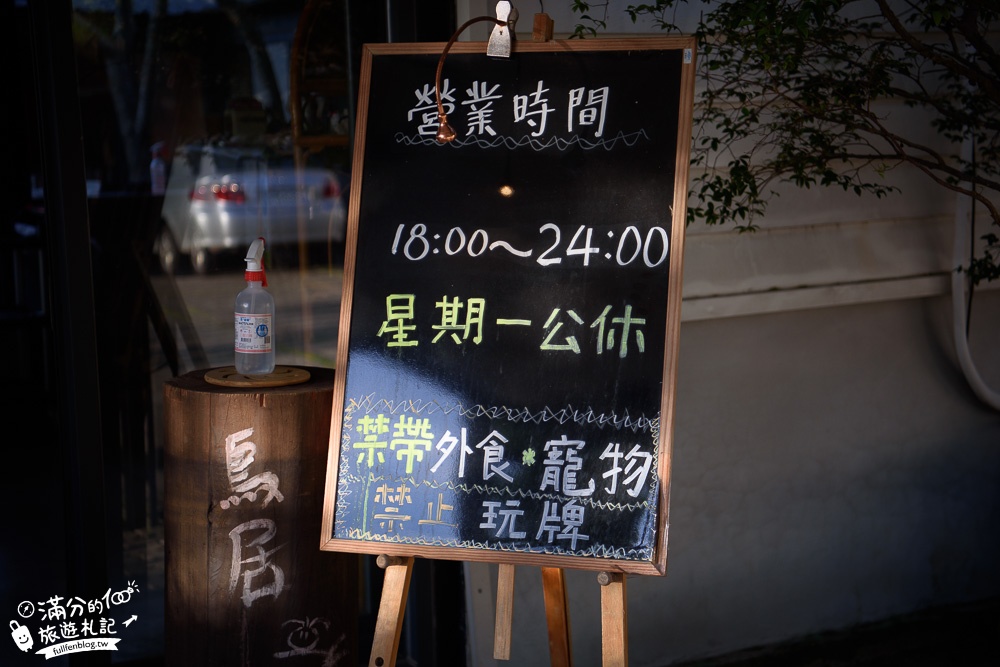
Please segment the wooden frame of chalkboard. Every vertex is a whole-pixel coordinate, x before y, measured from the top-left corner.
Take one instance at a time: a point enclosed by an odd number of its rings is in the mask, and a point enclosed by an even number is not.
[[[652,574],[665,573],[671,446],[680,323],[681,283],[694,85],[694,39],[686,37],[517,42],[510,59],[488,59],[483,43],[454,43],[443,65],[439,97],[458,139],[439,144],[435,72],[445,44],[370,44],[364,48],[356,129],[332,420],[321,542],[323,550]]]

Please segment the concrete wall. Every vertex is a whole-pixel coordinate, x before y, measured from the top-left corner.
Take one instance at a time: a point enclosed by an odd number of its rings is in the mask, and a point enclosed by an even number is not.
[[[918,175],[901,168],[887,175],[905,194],[878,201],[826,190],[787,190],[776,200],[757,234],[693,227],[687,233],[680,373],[678,379],[667,576],[628,578],[630,665],[653,666],[721,654],[934,607],[1000,596],[1000,415],[975,399],[954,358],[949,288],[956,202],[950,195],[923,182]],[[548,665],[548,649],[540,575],[534,568],[518,568],[511,665]],[[593,573],[567,572],[575,665],[600,665],[600,590]],[[978,369],[991,388],[1000,388],[1000,293],[981,289],[975,297],[970,340]],[[495,567],[470,565],[470,651],[475,665],[491,665]],[[574,19],[549,6],[559,29]],[[469,16],[485,13],[480,3],[468,2]]]
[[[653,666],[724,653],[937,606],[1000,596],[1000,416],[977,403],[951,360],[948,300],[928,298],[689,322],[682,326],[671,501],[667,576],[628,578],[630,666]],[[549,665],[540,576],[535,568],[518,568],[511,665]],[[575,665],[600,665],[600,590],[593,573],[567,572]],[[1000,297],[995,292],[976,300],[974,353],[997,387],[1000,382],[1000,348],[993,333],[1000,330]],[[487,599],[476,620],[478,665],[491,665],[492,610]],[[496,584],[478,585],[488,598]]]
[[[783,191],[754,235],[694,226],[687,231],[667,576],[628,578],[629,665],[657,667],[847,627],[933,607],[1000,596],[1000,415],[976,399],[955,360],[950,289],[956,198],[903,167],[887,175],[904,193],[878,201],[823,189]],[[512,661],[500,664],[491,659],[496,566],[469,565],[470,649],[474,664],[549,665],[540,574],[535,568],[517,568]],[[601,665],[600,588],[593,573],[567,572],[575,666]],[[969,338],[975,364],[989,387],[1000,391],[1000,291],[976,291]],[[545,3],[559,33],[571,30],[574,20],[560,3]],[[469,17],[485,13],[494,3],[471,0],[457,4]],[[901,108],[885,108],[912,131],[922,122]],[[524,33],[538,3],[520,3]],[[631,29],[615,15],[609,33]]]

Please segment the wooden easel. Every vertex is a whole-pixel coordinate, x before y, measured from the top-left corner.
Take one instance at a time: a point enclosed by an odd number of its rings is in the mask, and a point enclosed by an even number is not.
[[[379,567],[386,570],[369,667],[391,667],[395,665],[414,558],[379,555],[376,561]],[[602,667],[626,667],[628,663],[627,646],[627,610],[625,577],[623,573],[599,572],[597,579],[601,587],[602,651]],[[572,661],[567,599],[563,568],[541,567],[549,641],[551,667],[571,667]],[[510,660],[515,565],[511,564],[499,564],[494,643],[494,659]]]
[[[386,571],[379,610],[377,618],[369,667],[391,667],[395,665],[410,580],[413,568],[414,558],[382,555],[377,557],[377,565]]]
[[[517,69],[537,67],[528,85],[547,85],[562,99],[569,99],[578,89],[610,90],[605,81],[627,64],[638,72],[627,90],[643,103],[619,106],[620,118],[616,117],[621,137],[643,136],[659,149],[675,152],[674,187],[656,190],[660,211],[668,208],[667,197],[672,197],[670,222],[650,226],[642,243],[637,225],[625,229],[643,249],[658,238],[663,238],[661,258],[642,257],[648,268],[663,267],[669,280],[658,284],[658,298],[644,307],[655,313],[665,295],[667,306],[662,346],[663,375],[656,390],[656,379],[645,372],[634,372],[635,365],[617,370],[616,382],[634,382],[638,388],[650,386],[636,413],[659,415],[659,425],[643,438],[656,454],[656,484],[644,487],[640,513],[634,518],[655,526],[656,531],[643,530],[643,544],[618,544],[616,530],[601,530],[602,550],[591,552],[606,561],[572,553],[576,546],[566,554],[543,552],[533,549],[513,550],[500,557],[495,614],[494,659],[510,660],[511,652],[515,565],[533,565],[541,568],[551,664],[556,667],[569,667],[572,663],[567,594],[564,570],[578,567],[596,572],[601,589],[602,658],[603,667],[624,667],[628,665],[625,573],[659,575],[665,573],[666,553],[667,505],[669,494],[670,442],[673,420],[680,313],[683,245],[694,89],[694,38],[675,36],[649,39],[594,40],[593,45],[577,46],[579,42],[565,42],[550,47],[544,44],[522,44],[518,48],[523,59]],[[437,386],[447,378],[426,377],[414,381],[413,388],[379,383],[382,354],[353,357],[359,361],[349,364],[351,344],[347,334],[356,326],[374,333],[387,325],[378,308],[353,308],[355,285],[378,284],[378,297],[407,295],[390,293],[405,280],[412,284],[406,294],[413,298],[417,288],[427,293],[436,293],[440,282],[415,269],[402,270],[392,284],[377,281],[382,271],[380,258],[387,248],[410,243],[424,247],[420,258],[443,248],[432,247],[427,225],[423,222],[397,225],[395,239],[386,238],[390,225],[382,224],[381,212],[369,210],[361,205],[361,186],[351,188],[348,252],[345,259],[345,290],[341,312],[337,367],[355,369],[341,374],[335,392],[321,542],[321,550],[379,554],[377,564],[386,571],[369,667],[393,667],[396,662],[414,557],[491,560],[480,551],[481,544],[457,531],[442,530],[424,541],[418,530],[400,539],[385,540],[370,531],[373,514],[355,500],[368,498],[369,488],[356,480],[375,480],[384,468],[373,459],[355,458],[365,445],[356,431],[362,430],[355,421],[345,422],[347,416],[385,412],[407,417],[424,414],[422,405],[461,405],[458,396],[437,397]],[[408,145],[380,141],[365,143],[368,131],[383,138],[398,130],[398,116],[389,112],[396,107],[392,93],[405,87],[429,91],[421,73],[426,56],[440,53],[436,44],[416,45],[366,45],[362,65],[362,92],[358,109],[359,120],[352,173],[359,175],[390,168],[397,153],[425,143],[421,135]],[[449,47],[454,46],[451,72],[462,71],[462,76],[473,77],[480,45],[450,42],[439,55],[437,77],[441,78],[442,66]],[[442,154],[421,150],[421,157],[460,178],[471,172],[453,161],[456,155],[464,156],[470,165],[485,163],[486,157],[477,151]],[[455,510],[455,502],[467,503],[473,496],[464,489],[453,488],[448,479],[437,479],[431,474],[411,479],[408,467],[405,480],[415,488],[426,482],[432,482],[427,488],[448,487],[456,500],[437,495],[437,506]],[[581,371],[570,384],[574,390],[566,395],[536,400],[537,405],[571,406],[573,396],[590,396],[592,383],[609,379]],[[500,259],[487,258],[468,274],[478,289],[489,292],[500,271],[506,271],[506,254]],[[676,143],[672,132],[656,133],[651,139],[646,130],[663,109],[663,99],[672,99],[675,93],[678,101]],[[494,396],[486,405],[503,405],[507,394],[517,395],[516,377],[508,373],[502,390],[469,393],[469,404],[481,401],[479,395]],[[670,87],[647,99],[637,83],[643,72],[660,78],[662,71],[669,71]],[[548,17],[540,14],[535,21],[531,42],[551,41],[553,25]],[[426,345],[412,355],[412,362],[428,369],[444,368]],[[439,411],[441,428],[462,429],[474,419]],[[590,231],[604,223],[587,217],[590,212],[581,208],[580,230],[588,229],[587,253],[601,252],[589,242]],[[534,286],[520,276],[501,287],[528,295]],[[399,72],[399,84],[371,87],[371,80],[395,75],[389,64]],[[435,81],[440,134],[444,124],[445,115],[439,93],[440,81]],[[598,160],[586,160],[595,177],[606,180],[611,172],[597,168]],[[618,256],[615,260],[632,284],[639,285],[638,278],[625,270],[630,261]],[[626,414],[632,403],[628,405],[613,403],[603,415]],[[573,77],[561,77],[563,57],[574,61]],[[559,297],[587,302],[585,291],[573,290]],[[605,295],[596,278],[586,283],[587,289]],[[371,237],[362,237],[357,230],[373,221]],[[658,161],[643,165],[653,174],[661,175]],[[478,549],[473,559],[455,552],[464,548]],[[401,256],[414,261],[419,258],[403,247]],[[462,219],[456,218],[451,224],[462,236]],[[512,92],[520,85],[521,77],[511,75]],[[435,499],[422,497],[421,502],[427,501],[429,519]],[[489,363],[479,363],[483,371],[476,376],[487,377]],[[396,480],[401,458],[397,454],[396,472],[385,476]],[[460,526],[440,522],[440,513],[432,523],[456,528]],[[422,199],[412,198],[411,208],[423,206]],[[576,191],[564,193],[570,199],[584,196]],[[496,518],[496,501],[486,513]],[[619,295],[607,289],[608,299],[619,299]],[[504,130],[513,137],[521,137],[520,131]],[[401,241],[406,227],[410,229],[408,241]],[[449,134],[441,133],[445,140],[455,136],[449,127]],[[531,381],[535,374],[525,371],[523,377]],[[449,222],[435,218],[435,223],[445,227]],[[659,396],[658,406],[645,402]],[[419,388],[421,401],[412,401]],[[568,140],[577,141],[582,135],[574,134]],[[623,191],[630,189],[627,181],[620,186]],[[619,240],[618,253],[627,247]],[[589,437],[589,430],[582,428],[583,436]],[[614,54],[614,62],[603,56]],[[491,412],[483,415],[493,422]],[[619,239],[629,239],[623,231]],[[376,179],[376,189],[383,183]],[[603,256],[612,259],[610,251]]]

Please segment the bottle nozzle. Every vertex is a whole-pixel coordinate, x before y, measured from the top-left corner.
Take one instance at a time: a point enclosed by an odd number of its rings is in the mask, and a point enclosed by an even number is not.
[[[267,286],[266,276],[263,266],[263,256],[265,244],[265,239],[260,237],[251,244],[248,250],[245,260],[247,264],[245,275],[246,281],[261,281],[263,286]]]

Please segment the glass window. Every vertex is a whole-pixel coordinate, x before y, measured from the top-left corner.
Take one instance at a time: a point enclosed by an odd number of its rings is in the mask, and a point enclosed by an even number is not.
[[[244,287],[243,260],[253,239],[265,237],[267,282],[276,302],[276,363],[333,367],[337,348],[359,49],[366,41],[447,41],[455,27],[454,3],[447,0],[11,0],[3,4],[6,59],[17,64],[9,106],[24,129],[11,138],[11,159],[3,161],[12,196],[5,198],[2,236],[5,265],[0,313],[11,326],[16,348],[13,376],[23,395],[9,405],[38,426],[42,443],[16,486],[41,497],[48,523],[14,520],[16,544],[3,547],[4,564],[28,569],[33,565],[39,577],[4,578],[2,593],[36,600],[71,593],[75,567],[104,570],[97,579],[141,590],[134,613],[143,619],[110,657],[115,665],[155,660],[164,654],[163,382],[187,372],[232,365],[234,296]],[[97,340],[60,331],[52,306],[77,294],[52,278],[89,263]],[[54,208],[73,208],[63,183],[46,183],[58,161],[64,173],[85,182],[77,208],[62,217],[90,235],[67,257],[52,252]],[[429,583],[415,581],[410,603],[461,609],[460,566],[425,563]],[[365,663],[377,611],[381,572],[366,561],[359,600],[360,648]],[[404,643],[400,658],[429,665],[444,645],[456,651],[454,631],[421,632]],[[67,338],[94,364],[87,388],[64,400],[72,373],[60,364],[60,345]],[[64,401],[101,407],[93,430],[68,443],[63,434],[81,422],[59,413]],[[75,83],[72,105],[58,110],[38,95],[40,76],[59,86]],[[46,72],[37,68],[49,51],[72,50],[75,81],[64,69]],[[82,146],[44,134],[52,130],[46,116],[74,115],[63,127],[78,127]],[[86,527],[73,525],[75,513],[103,507]],[[83,480],[81,489],[65,486],[68,477]]]

